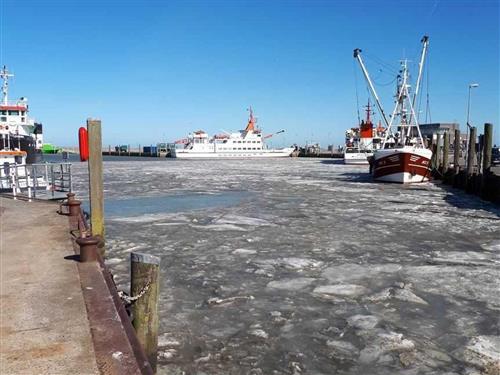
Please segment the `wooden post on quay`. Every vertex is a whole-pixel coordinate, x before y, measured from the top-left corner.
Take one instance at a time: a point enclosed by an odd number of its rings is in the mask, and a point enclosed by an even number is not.
[[[475,127],[471,127],[470,132],[468,143],[467,165],[467,176],[469,179],[471,175],[472,176],[474,170],[474,166],[476,158],[476,152],[475,148],[476,142],[476,129]]]
[[[101,255],[104,256],[104,237],[105,233],[104,226],[104,208],[103,185],[102,141],[101,140],[101,120],[89,119],[88,118],[87,123],[89,150],[88,168],[89,172],[90,192],[91,228],[93,236],[99,236],[101,240],[99,247],[101,251]]]
[[[483,165],[482,171],[481,190],[481,196],[484,198],[488,198],[488,192],[487,181],[490,174],[491,165],[492,161],[492,147],[493,129],[493,125],[490,123],[485,123],[484,126],[483,151],[483,155],[482,159]]]
[[[131,287],[130,294],[132,299],[136,299],[132,306],[133,325],[136,331],[137,338],[141,344],[143,349],[154,372],[156,373],[156,369],[158,340],[158,329],[159,325],[158,312],[159,286],[159,280],[160,258],[152,255],[140,253],[131,253]]]
[[[441,172],[443,176],[445,175],[448,169],[448,161],[449,151],[450,137],[448,132],[446,131],[443,136],[443,148],[442,163],[442,167]]]
[[[476,130],[475,126],[470,128],[468,144],[467,163],[466,186],[466,191],[470,193],[474,193],[475,184],[473,178],[474,167],[476,160]]]
[[[459,163],[460,161],[460,152],[461,148],[460,135],[460,131],[459,129],[455,129],[454,140],[454,172],[456,176],[459,173],[460,169]]]

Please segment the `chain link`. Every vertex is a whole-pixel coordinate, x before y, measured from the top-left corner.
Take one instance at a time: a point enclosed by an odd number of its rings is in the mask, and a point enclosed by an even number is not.
[[[147,283],[137,295],[133,297],[129,296],[123,291],[118,291],[118,294],[120,298],[128,304],[131,304],[136,301],[140,298],[148,291],[151,284],[150,280],[149,279]]]

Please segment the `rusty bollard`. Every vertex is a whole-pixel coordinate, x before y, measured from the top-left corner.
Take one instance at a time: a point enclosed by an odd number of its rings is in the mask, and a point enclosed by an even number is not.
[[[80,206],[82,202],[73,198],[74,199],[68,200],[67,204],[69,209],[69,214],[70,216],[79,217],[81,211]]]
[[[99,242],[99,238],[94,236],[88,237],[81,237],[76,239],[77,244],[80,246],[80,256],[79,260],[83,263],[88,262],[93,262],[97,261],[97,245]]]
[[[68,202],[74,200],[75,198],[75,193],[69,192],[67,194],[67,200]]]

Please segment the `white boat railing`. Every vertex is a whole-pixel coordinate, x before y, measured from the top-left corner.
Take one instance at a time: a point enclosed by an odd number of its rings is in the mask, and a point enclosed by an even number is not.
[[[51,199],[57,199],[64,196],[64,193],[72,192],[72,182],[71,163],[43,163],[27,164],[5,163],[0,166],[0,192],[13,194],[12,195],[15,200],[19,196],[27,197],[30,200],[38,198]]]

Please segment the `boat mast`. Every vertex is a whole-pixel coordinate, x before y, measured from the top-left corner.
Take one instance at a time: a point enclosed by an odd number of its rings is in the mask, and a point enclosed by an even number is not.
[[[378,108],[387,127],[389,128],[389,121],[388,121],[377,94],[366,68],[361,57],[361,49],[358,48],[354,50],[354,55],[353,53],[354,58],[356,58],[359,63],[366,80],[367,80],[370,90],[376,102]]]
[[[9,78],[14,76],[13,74],[9,73],[5,65],[4,65],[1,71],[0,72],[0,79],[1,77],[3,81],[2,88],[2,96],[3,94],[2,103],[4,105],[8,105],[8,80]]]
[[[424,35],[422,39],[421,40],[422,46],[421,59],[420,57],[419,68],[418,77],[416,83],[415,91],[413,95],[412,102],[412,107],[415,109],[416,100],[420,89],[420,85],[422,77],[424,64],[428,48],[429,42],[429,37],[425,35]]]

